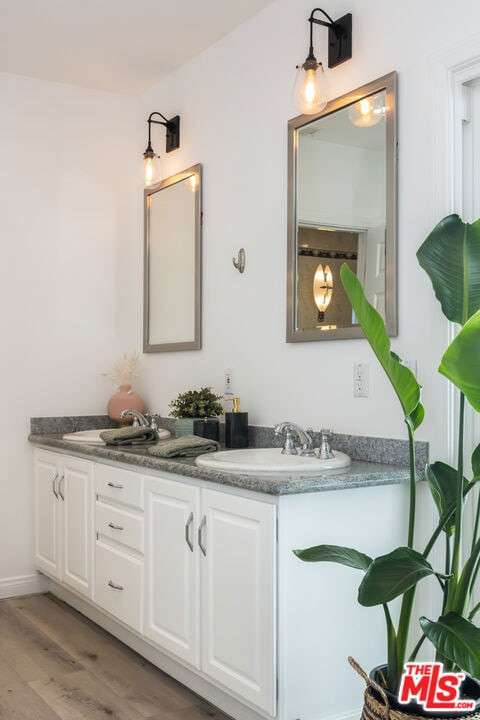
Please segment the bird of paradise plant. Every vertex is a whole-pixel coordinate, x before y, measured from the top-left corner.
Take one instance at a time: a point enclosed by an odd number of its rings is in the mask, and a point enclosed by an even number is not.
[[[355,549],[340,546],[324,545],[293,551],[302,560],[308,562],[336,562],[364,572],[358,591],[358,602],[364,606],[383,606],[386,621],[387,659],[386,677],[382,679],[387,690],[397,694],[405,662],[414,660],[426,638],[433,645],[436,660],[443,662],[445,669],[466,671],[480,680],[480,629],[472,622],[480,608],[480,602],[472,608],[472,598],[480,567],[480,501],[477,501],[476,518],[468,553],[464,519],[466,504],[473,501],[472,489],[480,478],[480,444],[476,447],[471,458],[471,480],[466,480],[464,466],[464,431],[465,401],[469,402],[476,412],[480,412],[480,219],[472,224],[465,223],[456,215],[449,215],[436,226],[417,252],[418,261],[429,276],[445,317],[461,327],[444,353],[438,370],[457,388],[459,394],[458,457],[456,469],[440,461],[426,465],[425,478],[438,511],[438,523],[424,548],[415,549],[416,473],[414,435],[424,418],[420,387],[414,375],[391,349],[383,319],[367,300],[359,280],[345,263],[341,269],[341,279],[364,334],[393,387],[401,406],[407,429],[410,455],[409,512],[406,545],[374,559]],[[420,580],[433,574],[437,579],[441,594],[441,614],[436,620],[419,617],[414,646],[409,647],[414,597]],[[428,559],[433,548],[443,535],[445,546],[445,568],[436,572]],[[393,620],[388,603],[400,598],[400,611],[397,625]]]

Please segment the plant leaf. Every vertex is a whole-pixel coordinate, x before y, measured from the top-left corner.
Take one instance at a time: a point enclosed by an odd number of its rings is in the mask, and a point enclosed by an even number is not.
[[[480,413],[480,311],[477,311],[465,324],[444,353],[439,368],[439,372],[446,376],[465,396],[475,410]]]
[[[333,562],[341,564],[357,569],[366,571],[372,562],[372,558],[354,549],[346,547],[333,545],[321,545],[301,550],[293,550],[294,554],[300,559],[306,562]]]
[[[443,219],[431,232],[417,252],[418,261],[429,276],[436,296],[440,303],[444,314],[449,320],[463,325],[480,307],[480,219],[472,224],[464,223],[458,215],[450,215]]]
[[[425,477],[438,510],[440,522],[443,518],[446,522],[443,528],[447,535],[451,536],[455,528],[455,516],[453,512],[456,506],[457,498],[457,471],[450,466],[442,462],[436,462],[431,465],[427,464],[425,472]],[[464,489],[467,483],[464,477]]]
[[[446,656],[462,669],[468,672],[474,677],[480,678],[480,629],[455,612],[450,612],[439,618],[437,622],[433,622],[425,617],[420,617],[420,624],[424,633],[440,654]]]
[[[400,359],[390,348],[390,341],[386,331],[384,322],[379,314],[366,299],[363,289],[357,277],[346,264],[342,264],[340,271],[341,279],[360,325],[373,351],[377,357],[388,377],[401,403],[407,423],[415,430],[423,422],[424,410],[420,402],[420,387],[413,373],[401,363]]]
[[[358,596],[359,603],[364,606],[373,606],[386,603],[404,593],[424,577],[434,574],[434,570],[425,558],[419,552],[407,547],[400,547],[388,554],[374,559],[367,571],[359,587]]]

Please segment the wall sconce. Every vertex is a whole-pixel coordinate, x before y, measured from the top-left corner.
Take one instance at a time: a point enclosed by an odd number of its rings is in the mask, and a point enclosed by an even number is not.
[[[151,144],[151,123],[165,126],[166,130],[166,152],[168,153],[178,148],[180,144],[180,118],[178,115],[169,120],[159,112],[153,111],[148,118],[148,142],[147,147],[143,155],[145,161],[144,165],[145,171],[145,185],[149,186],[157,180],[154,159],[161,157],[155,154]],[[161,121],[152,119],[155,115],[160,116],[163,120]]]
[[[382,92],[371,96],[364,98],[350,106],[348,112],[350,122],[357,127],[372,127],[384,119],[386,114],[385,99],[385,93]]]
[[[309,53],[303,65],[297,66],[297,74],[293,94],[295,107],[300,114],[314,114],[320,112],[327,104],[327,87],[322,63],[318,63],[314,55],[313,42],[313,23],[329,27],[329,38],[328,67],[333,68],[352,57],[352,16],[350,12],[335,22],[321,8],[314,8],[308,20],[310,24],[310,42]],[[321,12],[327,18],[328,22],[313,17],[316,12]]]
[[[315,272],[313,284],[313,290],[314,300],[318,310],[318,322],[324,322],[324,314],[331,301],[333,290],[333,277],[329,266],[327,264],[324,269],[322,264],[319,264]]]

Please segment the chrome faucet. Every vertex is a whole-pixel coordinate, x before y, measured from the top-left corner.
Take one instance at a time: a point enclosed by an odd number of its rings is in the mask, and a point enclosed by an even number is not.
[[[274,426],[274,431],[275,435],[279,435],[283,432],[285,432],[285,442],[282,450],[282,454],[294,455],[299,454],[296,447],[293,434],[296,434],[301,444],[300,456],[315,457],[315,451],[313,445],[313,437],[311,429],[304,430],[299,426],[293,423],[287,421],[278,424]]]
[[[148,414],[148,413],[143,414],[137,410],[131,409],[124,409],[120,415],[121,419],[125,418],[126,416],[131,415],[134,417],[134,426],[148,427],[153,430],[158,430],[157,420],[157,416]]]

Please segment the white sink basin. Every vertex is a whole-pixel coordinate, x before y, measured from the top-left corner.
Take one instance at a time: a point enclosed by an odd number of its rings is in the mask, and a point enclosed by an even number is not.
[[[61,439],[72,441],[79,443],[93,444],[98,445],[105,445],[105,442],[100,438],[100,433],[105,431],[106,427],[101,429],[97,429],[80,431],[63,435]],[[170,437],[171,433],[167,430],[159,429],[158,434],[160,440],[166,439]]]
[[[297,455],[290,455],[282,454],[281,448],[248,448],[242,449],[208,453],[197,457],[195,462],[198,466],[218,470],[243,474],[265,474],[280,473],[304,475],[309,474],[320,474],[324,472],[331,474],[338,472],[352,464],[349,456],[341,452],[333,450],[334,458],[326,460],[322,460],[317,457],[310,458]]]

